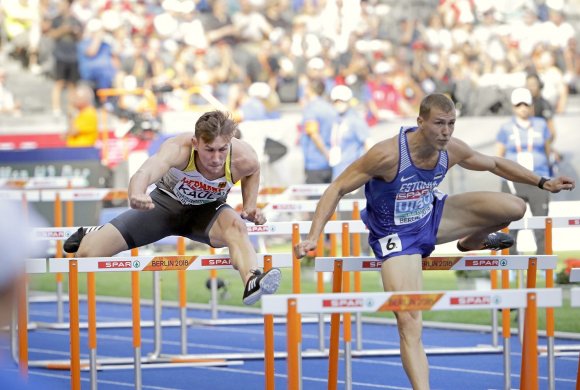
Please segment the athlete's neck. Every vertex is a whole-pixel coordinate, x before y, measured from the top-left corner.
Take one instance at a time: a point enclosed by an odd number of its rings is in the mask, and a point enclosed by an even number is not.
[[[416,132],[407,132],[407,138],[408,148],[412,162],[416,167],[424,169],[433,169],[439,159],[439,150],[432,146],[419,132],[415,131]]]

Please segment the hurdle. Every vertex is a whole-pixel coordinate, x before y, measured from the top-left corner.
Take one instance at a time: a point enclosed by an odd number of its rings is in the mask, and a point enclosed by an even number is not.
[[[575,287],[571,289],[570,295],[571,303],[571,307],[580,307],[580,287]],[[570,276],[570,282],[576,283],[580,282],[580,268],[572,269]],[[579,354],[578,363],[577,376],[576,381],[576,385],[575,389],[580,390],[580,356]]]
[[[20,326],[24,331],[19,333],[19,365],[22,370],[32,367],[40,367],[52,369],[71,369],[71,383],[80,385],[80,369],[87,369],[91,371],[91,382],[96,383],[96,370],[134,368],[136,388],[140,388],[140,376],[141,364],[145,364],[150,368],[203,365],[232,365],[243,364],[239,359],[263,359],[264,352],[242,354],[164,355],[156,357],[141,357],[140,346],[140,327],[139,276],[140,271],[153,271],[180,270],[184,271],[233,268],[229,256],[219,255],[195,256],[137,256],[137,250],[132,250],[135,256],[127,257],[31,259],[27,271],[31,273],[58,272],[69,274],[69,294],[70,316],[69,327],[71,334],[71,361],[58,360],[28,361],[25,356],[27,349],[26,316],[19,316]],[[80,272],[92,273],[97,272],[132,272],[132,313],[134,358],[108,358],[97,360],[96,355],[96,307],[94,299],[94,285],[88,288],[89,296],[89,344],[90,356],[88,361],[80,359],[80,343],[79,339],[80,323],[78,316],[79,299],[78,294],[78,276]],[[289,254],[272,254],[258,256],[258,265],[271,268],[272,263],[280,267],[288,267],[292,262]],[[181,340],[187,342],[186,337],[182,335]]]
[[[297,318],[298,314],[319,313],[329,313],[333,314],[363,312],[393,311],[498,309],[520,307],[559,307],[562,303],[562,289],[522,289],[520,290],[472,291],[444,291],[385,293],[297,294],[264,296],[262,307],[262,315],[287,315],[288,377],[288,390],[297,390],[302,388],[301,378],[298,371],[300,357],[297,336],[299,325]],[[352,359],[350,346],[345,344],[345,389],[352,389],[352,371],[349,367]],[[524,379],[529,386],[523,388],[538,389],[537,372],[529,371]],[[337,373],[331,373],[329,368],[328,389],[337,389]],[[531,345],[527,353],[531,355],[538,340],[530,336],[525,341]],[[266,384],[273,382],[274,371],[267,371]],[[334,357],[338,362],[338,353]],[[339,350],[337,346],[333,350]],[[328,363],[332,367],[332,361]],[[265,387],[269,390],[273,387]]]

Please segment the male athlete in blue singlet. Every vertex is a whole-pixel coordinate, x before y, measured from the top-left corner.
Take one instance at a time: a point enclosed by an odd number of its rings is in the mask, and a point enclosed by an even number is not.
[[[249,144],[234,137],[238,125],[226,114],[218,111],[204,113],[195,124],[195,134],[187,133],[171,138],[163,143],[158,153],[149,158],[131,178],[128,191],[131,209],[94,231],[81,228],[64,243],[64,251],[83,257],[112,256],[122,251],[152,243],[171,235],[179,235],[217,247],[228,247],[232,262],[245,284],[243,300],[244,304],[253,304],[264,294],[274,293],[277,289],[281,278],[280,269],[274,268],[265,274],[258,271],[256,254],[249,240],[245,223],[242,217],[256,224],[264,224],[266,220],[260,209],[256,207],[260,175],[260,165],[255,152]],[[242,188],[243,208],[241,215],[224,202],[232,186],[240,179]],[[147,195],[147,188],[152,184],[156,184],[156,189]]]
[[[576,186],[570,177],[542,178],[518,164],[503,158],[484,155],[472,149],[464,142],[452,137],[456,120],[455,105],[446,95],[433,94],[424,98],[421,104],[416,128],[402,128],[399,135],[380,142],[347,168],[329,187],[320,199],[308,237],[294,248],[297,256],[302,257],[309,251],[316,249],[317,241],[326,223],[334,212],[341,197],[364,185],[368,204],[361,217],[369,229],[369,242],[377,258],[383,260],[381,275],[385,291],[418,291],[422,289],[422,258],[431,255],[434,245],[457,240],[459,250],[500,249],[513,245],[513,239],[496,231],[523,217],[526,207],[522,200],[510,194],[493,192],[475,192],[447,196],[436,189],[449,168],[457,164],[466,169],[491,172],[510,181],[533,185],[555,193],[564,189],[571,190]],[[422,326],[421,312],[396,312],[399,333],[402,364],[414,390],[429,389],[429,369],[421,338]]]

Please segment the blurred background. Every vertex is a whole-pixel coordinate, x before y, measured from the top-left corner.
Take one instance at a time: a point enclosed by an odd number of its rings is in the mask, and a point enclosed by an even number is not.
[[[525,86],[527,75],[538,76],[540,93],[550,107],[555,139],[558,172],[576,177],[580,162],[576,149],[580,142],[577,126],[580,119],[580,50],[577,44],[580,33],[580,0],[410,0],[406,1],[376,0],[95,0],[2,0],[0,12],[0,179],[25,179],[33,177],[82,177],[92,187],[126,187],[131,174],[169,136],[194,129],[195,121],[203,111],[216,108],[230,111],[241,123],[242,137],[254,146],[262,160],[262,187],[304,183],[304,155],[300,145],[304,112],[311,100],[307,87],[315,80],[323,81],[327,100],[334,85],[347,85],[353,94],[350,104],[368,124],[371,144],[397,133],[401,125],[415,125],[419,102],[426,94],[442,91],[454,99],[459,117],[455,135],[482,152],[494,154],[498,129],[512,115],[511,90]],[[451,193],[483,189],[500,190],[500,180],[492,175],[467,172],[457,167],[446,179],[443,190]],[[126,205],[121,201],[76,204],[75,225],[92,225],[102,221],[103,207]],[[577,200],[579,192],[556,195],[551,200]]]

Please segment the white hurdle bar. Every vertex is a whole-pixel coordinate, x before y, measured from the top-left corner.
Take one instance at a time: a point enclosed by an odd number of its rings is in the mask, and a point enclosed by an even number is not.
[[[575,283],[580,282],[580,268],[572,268],[570,274],[569,279],[571,283]]]
[[[422,270],[489,270],[527,270],[529,266],[529,258],[537,258],[538,269],[555,269],[557,265],[557,256],[542,255],[538,256],[506,255],[485,255],[481,256],[433,256],[422,260]],[[375,271],[380,271],[383,262],[372,257],[343,257],[342,271],[346,272]],[[333,265],[336,258],[320,257],[315,260],[315,272],[333,272]],[[382,355],[395,353],[391,350],[385,350],[381,352],[369,351],[362,352],[361,333],[361,326],[357,323],[357,348],[354,354],[365,353],[369,356],[377,354]],[[461,349],[452,351],[448,349],[428,349],[429,354],[461,353]],[[501,352],[501,348],[480,346],[478,353],[490,353]],[[497,334],[497,323],[492,323],[492,333]]]
[[[451,310],[497,309],[527,307],[528,302],[531,298],[537,307],[559,307],[562,303],[562,294],[561,289],[524,289],[518,290],[470,291],[444,291],[385,293],[351,293],[329,294],[300,294],[264,296],[262,304],[262,315],[288,315],[288,389],[297,390],[301,388],[301,379],[297,372],[300,365],[300,355],[297,347],[298,342],[296,329],[299,325],[294,316],[290,316],[291,311],[297,314],[322,313],[346,313],[386,311]],[[345,343],[345,375],[346,389],[352,389],[352,371],[351,367],[352,353],[351,346]],[[333,374],[331,360],[328,381],[330,390],[336,388],[337,372]],[[529,382],[538,380],[537,376],[528,378]]]

